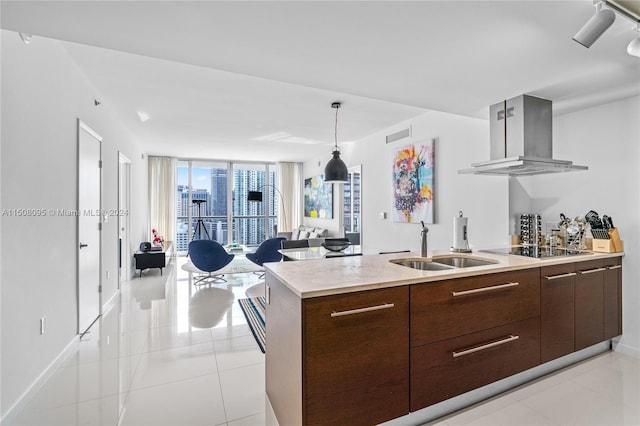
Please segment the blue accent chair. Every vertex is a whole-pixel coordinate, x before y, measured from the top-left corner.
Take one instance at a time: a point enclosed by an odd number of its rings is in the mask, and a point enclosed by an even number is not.
[[[222,274],[215,274],[215,272],[221,269],[232,261],[235,255],[227,253],[223,246],[217,242],[212,240],[195,240],[189,243],[188,252],[191,261],[196,268],[209,274],[198,279],[193,285],[205,284],[209,280],[216,282],[226,282]]]
[[[265,262],[278,262],[282,260],[282,254],[278,251],[281,247],[281,242],[286,238],[280,237],[268,239],[261,243],[254,253],[247,253],[245,258],[262,267]]]

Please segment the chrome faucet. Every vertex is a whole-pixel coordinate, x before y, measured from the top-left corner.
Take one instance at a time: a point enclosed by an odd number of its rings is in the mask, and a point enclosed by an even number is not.
[[[422,228],[421,233],[421,257],[427,257],[427,248],[428,246],[427,241],[427,237],[428,229],[425,225],[423,221],[421,221]]]

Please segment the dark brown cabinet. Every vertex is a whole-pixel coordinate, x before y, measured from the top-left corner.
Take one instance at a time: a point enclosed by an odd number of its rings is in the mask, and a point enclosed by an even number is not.
[[[411,350],[411,412],[458,395],[539,365],[540,361],[540,318],[537,316],[529,319],[418,347]]]
[[[604,274],[604,339],[610,339],[622,334],[622,269],[621,258],[617,257],[616,258],[606,259],[604,263],[606,270]]]
[[[280,424],[312,425],[329,424],[368,425],[387,421],[456,396],[622,334],[621,287],[622,269],[620,256],[564,264],[325,296],[301,298],[277,276],[267,271],[266,356],[266,390]]]
[[[409,410],[409,291],[407,286],[307,299],[303,301],[303,407],[304,425],[318,424],[375,424],[407,414]]]
[[[574,352],[575,329],[574,325],[575,307],[575,298],[574,291],[576,274],[574,264],[565,264],[541,268],[541,359],[543,363]]]
[[[546,362],[588,347],[620,335],[622,322],[621,309],[622,266],[620,257],[546,267],[541,269],[541,362]]]
[[[520,271],[491,274],[416,285],[412,285],[410,290],[411,306],[411,346],[413,347],[478,331],[540,315],[540,303],[539,268]]]
[[[536,269],[494,274],[415,285],[410,288],[411,312],[410,320],[411,326],[411,412],[536,366],[540,363],[540,269]]]
[[[604,337],[604,272],[606,271],[603,261],[591,261],[580,263],[576,265],[575,289],[575,350],[577,351],[606,340]]]

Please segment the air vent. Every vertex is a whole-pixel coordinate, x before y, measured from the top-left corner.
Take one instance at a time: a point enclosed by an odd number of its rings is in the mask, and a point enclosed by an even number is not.
[[[409,137],[411,137],[411,125],[410,127],[397,132],[390,135],[386,136],[386,144],[391,143],[395,141]]]

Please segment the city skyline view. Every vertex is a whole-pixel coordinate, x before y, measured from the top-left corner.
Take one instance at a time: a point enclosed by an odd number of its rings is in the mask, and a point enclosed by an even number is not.
[[[231,178],[229,180],[227,163],[213,162],[203,167],[200,161],[197,168],[187,162],[179,162],[177,170],[176,207],[177,224],[176,229],[176,247],[179,252],[186,252],[190,241],[194,239],[213,239],[224,245],[234,243],[251,246],[258,245],[266,238],[273,235],[265,230],[274,228],[277,207],[273,187],[265,188],[265,202],[249,202],[247,198],[249,190],[256,190],[263,187],[269,182],[272,186],[275,181],[275,167],[266,164],[258,166],[254,165],[245,168],[241,165],[233,164]],[[269,214],[265,221],[265,208],[268,204]],[[190,174],[192,185],[188,185]],[[194,204],[193,200],[203,200]],[[233,222],[229,228],[229,220]],[[231,200],[227,197],[230,192]]]

